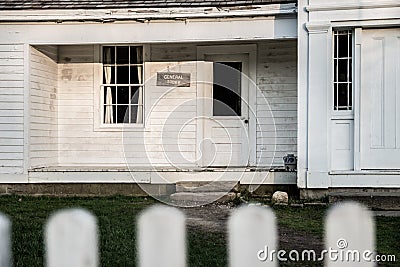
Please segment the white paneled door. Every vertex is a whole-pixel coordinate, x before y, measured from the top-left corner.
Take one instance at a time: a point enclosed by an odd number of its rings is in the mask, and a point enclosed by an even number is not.
[[[207,86],[204,86],[204,102],[203,110],[204,114],[203,125],[203,138],[201,146],[202,160],[203,167],[240,167],[247,166],[249,161],[249,138],[248,134],[249,124],[249,109],[248,105],[249,81],[246,74],[249,68],[249,57],[245,54],[228,54],[220,55],[214,54],[205,56],[205,61],[212,61],[212,75],[210,75],[211,80]]]
[[[360,129],[360,165],[361,169],[400,169],[400,28],[394,28],[392,29],[384,29],[364,30],[362,34],[361,83],[361,105],[360,116],[361,120]]]

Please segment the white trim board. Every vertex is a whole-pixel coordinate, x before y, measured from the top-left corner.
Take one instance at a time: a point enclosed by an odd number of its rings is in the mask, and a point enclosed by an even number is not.
[[[56,45],[65,44],[124,44],[128,43],[132,44],[155,43],[178,42],[236,41],[243,40],[265,40],[270,39],[293,38],[297,38],[297,19],[292,17],[288,18],[276,18],[266,17],[264,18],[244,18],[211,20],[177,21],[165,21],[145,23],[127,22],[103,23],[73,23],[51,24],[44,23],[40,24],[0,24],[0,44],[13,44],[30,43],[31,45],[50,44]],[[107,37],[99,33],[107,32]]]
[[[362,9],[370,9],[385,8],[389,8],[400,7],[400,3],[396,0],[392,0],[390,1],[384,1],[380,2],[374,1],[363,1],[351,2],[343,4],[339,4],[337,3],[333,4],[317,5],[308,5],[304,8],[309,12],[320,11],[341,10]]]
[[[343,187],[366,188],[400,188],[399,182],[400,174],[363,174],[357,173],[359,174],[344,174],[330,175],[330,187],[333,188]]]
[[[213,18],[234,17],[245,17],[287,15],[294,15],[297,10],[295,2],[286,4],[280,4],[260,5],[246,6],[246,8],[230,7],[193,7],[153,8],[137,8],[111,9],[107,8],[101,9],[74,9],[66,10],[62,9],[38,10],[14,10],[0,11],[0,21],[17,21],[21,22],[26,21],[55,21],[59,23],[63,21],[85,21],[112,22],[115,20],[136,20],[140,22],[144,22],[148,20],[173,19]]]

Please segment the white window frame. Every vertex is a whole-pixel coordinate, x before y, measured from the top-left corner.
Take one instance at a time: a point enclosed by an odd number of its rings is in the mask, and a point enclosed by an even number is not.
[[[354,117],[355,97],[354,83],[355,77],[355,65],[354,58],[355,48],[354,50],[355,44],[355,38],[354,29],[350,28],[333,28],[332,31],[332,52],[331,56],[332,64],[332,72],[331,89],[332,101],[331,99],[330,109],[332,113],[332,119],[338,118],[338,119],[342,118],[351,119]],[[334,97],[335,91],[335,84],[339,84],[339,82],[335,80],[335,76],[338,75],[335,66],[335,62],[338,58],[335,58],[335,50],[334,52],[336,39],[335,31],[349,31],[351,35],[351,47],[348,42],[348,52],[351,48],[351,60],[352,64],[351,71],[351,82],[345,82],[350,84],[351,96],[351,110],[341,110],[335,109],[335,95]],[[337,100],[338,102],[338,97]]]
[[[126,131],[142,131],[145,129],[146,121],[146,110],[148,107],[149,103],[148,99],[149,95],[146,91],[144,78],[145,76],[145,63],[148,58],[148,46],[144,44],[113,44],[96,45],[95,50],[94,79],[94,97],[95,101],[94,106],[94,131],[115,131],[119,132],[123,130]],[[142,79],[142,85],[135,85],[133,84],[128,86],[142,86],[142,96],[143,106],[142,111],[143,115],[142,123],[104,123],[104,88],[106,87],[103,83],[103,74],[104,70],[103,65],[103,46],[141,46],[143,50]]]

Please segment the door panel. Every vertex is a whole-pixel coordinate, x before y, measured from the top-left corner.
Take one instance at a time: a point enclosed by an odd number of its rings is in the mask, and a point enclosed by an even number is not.
[[[365,30],[362,37],[361,80],[361,145],[360,149],[361,155],[360,165],[362,169],[400,169],[400,29],[381,29],[379,30]]]

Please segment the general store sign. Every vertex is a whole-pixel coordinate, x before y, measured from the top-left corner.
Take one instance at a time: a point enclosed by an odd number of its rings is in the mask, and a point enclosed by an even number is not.
[[[169,86],[186,87],[190,87],[190,73],[170,72],[157,72],[157,86]]]

